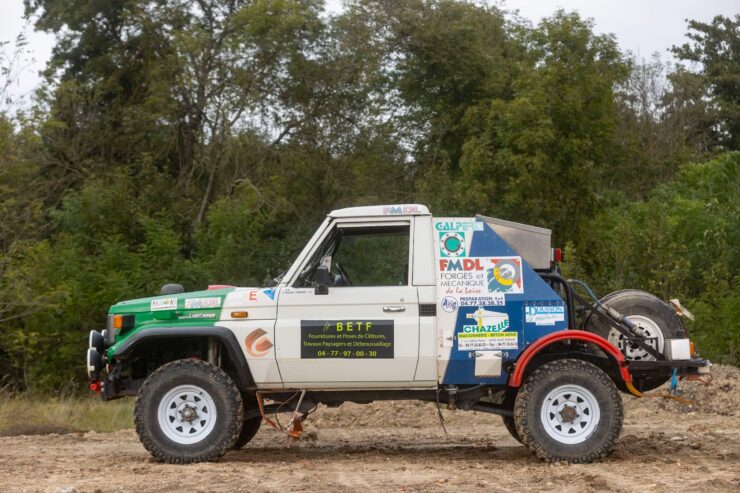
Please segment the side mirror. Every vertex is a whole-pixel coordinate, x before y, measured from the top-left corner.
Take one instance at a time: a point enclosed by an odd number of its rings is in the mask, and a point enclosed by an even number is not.
[[[320,295],[324,295],[328,294],[328,287],[330,284],[330,275],[329,268],[324,265],[319,265],[314,272],[312,276],[312,280],[315,286],[315,294]]]

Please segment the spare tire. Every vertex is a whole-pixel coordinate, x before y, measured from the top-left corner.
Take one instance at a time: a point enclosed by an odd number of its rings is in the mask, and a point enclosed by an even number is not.
[[[647,343],[662,353],[667,339],[681,339],[687,337],[683,323],[670,305],[652,294],[639,290],[621,290],[608,295],[601,300],[601,304],[615,309],[636,325],[639,331],[647,337],[655,337]],[[584,330],[595,333],[605,338],[622,352],[627,360],[644,361],[651,361],[656,359],[646,351],[638,346],[627,341],[623,335],[606,322],[596,315],[591,314],[584,322]],[[642,391],[651,390],[660,386],[668,380],[670,376],[656,376],[636,379],[635,386]]]

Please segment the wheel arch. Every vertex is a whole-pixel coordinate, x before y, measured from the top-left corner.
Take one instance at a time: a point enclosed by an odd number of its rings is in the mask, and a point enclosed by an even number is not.
[[[115,360],[125,362],[129,361],[151,344],[156,344],[168,339],[176,339],[180,342],[191,341],[206,341],[210,338],[216,339],[225,351],[224,355],[228,358],[234,370],[233,375],[235,382],[240,391],[254,390],[256,386],[245,356],[236,338],[231,330],[220,326],[205,326],[203,327],[158,327],[140,330],[122,342],[120,346],[116,348],[112,356]]]
[[[589,332],[577,330],[566,330],[546,335],[532,343],[521,353],[514,366],[514,370],[510,374],[507,386],[515,388],[519,388],[527,375],[546,362],[557,358],[558,353],[565,358],[574,358],[586,360],[602,368],[615,382],[619,388],[623,390],[628,387],[632,380],[628,367],[628,363],[620,351],[601,336]],[[583,342],[598,349],[605,357],[600,357],[599,353],[589,354],[581,352],[570,352],[560,353],[552,351],[555,345],[567,341],[576,341]],[[549,354],[556,357],[548,358]]]

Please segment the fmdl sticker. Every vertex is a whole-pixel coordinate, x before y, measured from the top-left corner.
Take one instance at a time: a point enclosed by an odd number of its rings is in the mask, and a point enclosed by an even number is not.
[[[525,306],[525,323],[533,323],[536,325],[555,325],[556,322],[563,322],[565,319],[565,307],[561,305],[559,306]]]

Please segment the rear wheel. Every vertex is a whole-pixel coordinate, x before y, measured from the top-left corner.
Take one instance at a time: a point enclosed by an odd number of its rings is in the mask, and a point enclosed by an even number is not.
[[[242,429],[243,406],[241,394],[231,378],[221,369],[201,360],[179,360],[163,365],[151,374],[141,387],[135,408],[135,423],[138,436],[145,448],[159,461],[171,463],[191,463],[217,459],[235,443]]]
[[[623,419],[622,401],[614,382],[600,369],[591,363],[574,359],[552,361],[536,369],[527,379],[518,393],[514,409],[514,418],[517,430],[522,442],[544,460],[577,463],[587,463],[606,456],[613,448],[621,430]]]
[[[601,300],[602,304],[615,309],[636,325],[639,333],[646,337],[653,338],[646,343],[659,352],[664,352],[665,340],[687,338],[682,322],[671,306],[650,293],[638,290],[624,290],[609,294]],[[584,329],[602,336],[621,351],[627,360],[640,361],[652,361],[656,359],[646,351],[635,344],[626,340],[624,336],[610,325],[602,320],[597,316],[591,316],[584,322]],[[658,387],[667,381],[670,377],[662,376],[635,378],[635,387],[642,391],[647,391]]]

